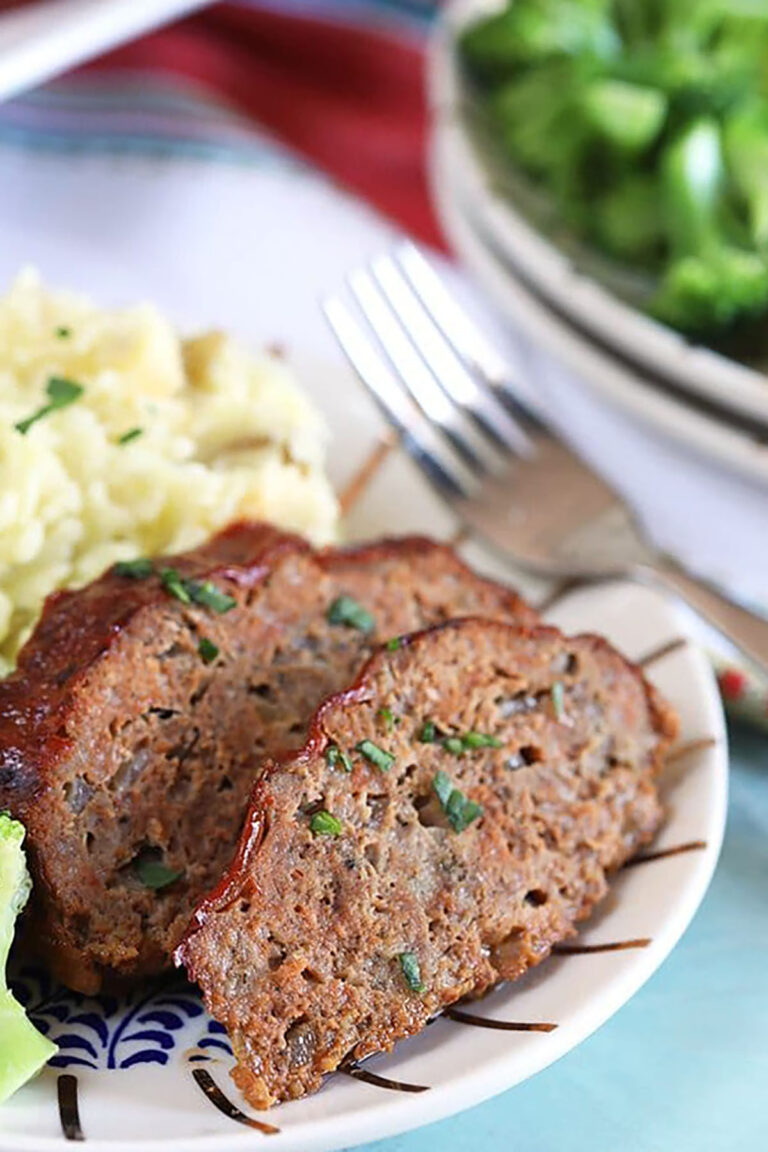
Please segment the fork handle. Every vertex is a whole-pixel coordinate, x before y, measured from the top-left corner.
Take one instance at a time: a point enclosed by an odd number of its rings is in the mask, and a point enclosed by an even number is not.
[[[764,677],[768,677],[768,619],[741,606],[728,599],[709,584],[692,576],[672,561],[661,558],[650,566],[644,566],[637,572],[641,578],[660,585],[683,600],[754,664]]]

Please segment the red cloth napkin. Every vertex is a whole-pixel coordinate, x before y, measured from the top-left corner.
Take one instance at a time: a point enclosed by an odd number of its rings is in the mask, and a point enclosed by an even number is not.
[[[202,82],[422,240],[435,245],[444,244],[429,200],[426,171],[426,112],[423,47],[418,36],[386,32],[380,25],[362,26],[303,15],[287,14],[226,2],[145,37],[102,58],[94,65],[171,72]]]

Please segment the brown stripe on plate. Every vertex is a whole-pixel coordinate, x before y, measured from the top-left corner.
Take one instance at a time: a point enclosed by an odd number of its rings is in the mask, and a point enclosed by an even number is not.
[[[353,1062],[339,1066],[339,1071],[355,1079],[373,1086],[395,1091],[410,1093],[421,1093],[429,1090],[429,1086],[426,1086],[395,1080],[372,1072]]]
[[[78,1095],[78,1082],[75,1075],[67,1073],[59,1075],[57,1079],[57,1091],[59,1115],[62,1132],[66,1141],[84,1141],[85,1137],[80,1121]]]
[[[701,751],[716,746],[717,741],[712,737],[707,737],[688,741],[678,745],[670,750],[665,757],[665,765],[673,764],[687,756],[695,752]]]
[[[663,848],[644,853],[629,860],[622,866],[626,868],[694,851],[704,850],[707,846],[707,840],[693,840],[667,848]]]
[[[193,1078],[204,1094],[220,1112],[232,1120],[268,1135],[279,1133],[280,1129],[274,1126],[248,1116],[230,1101],[216,1084],[206,1069],[197,1068],[192,1071]]]
[[[397,437],[392,433],[378,438],[374,446],[362,464],[345,486],[339,495],[339,504],[342,515],[347,515],[364,495],[380,469],[397,443]]]
[[[683,637],[677,637],[653,649],[634,661],[638,666],[645,669],[665,658],[667,656],[684,648],[688,645],[688,640]]]
[[[556,945],[552,950],[553,954],[560,955],[574,955],[621,951],[631,949],[644,948],[650,945],[652,938],[637,938],[620,941],[592,944]]]
[[[494,1030],[524,1032],[550,1032],[555,1030],[559,1025],[548,1022],[531,1022],[501,1021],[490,1018],[475,1015],[456,1008],[449,1008],[444,1010],[443,1014],[455,1022]]]

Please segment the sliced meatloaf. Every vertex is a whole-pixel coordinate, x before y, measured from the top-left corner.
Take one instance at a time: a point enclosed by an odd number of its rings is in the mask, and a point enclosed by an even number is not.
[[[237,1060],[233,1078],[256,1109],[313,1091],[343,1060],[365,1058],[422,1029],[435,1014],[461,997],[476,995],[540,962],[606,892],[606,876],[652,837],[661,819],[655,779],[677,721],[640,673],[599,637],[568,639],[549,627],[526,630],[497,622],[462,620],[429,630],[375,654],[351,689],[328,700],[317,712],[304,748],[269,763],[256,788],[236,859],[217,891],[202,903],[176,959],[201,986],[209,1012],[228,1029]]]
[[[348,551],[313,552],[305,543],[265,526],[240,525],[193,552],[151,564],[119,566],[85,589],[52,596],[36,631],[21,654],[17,672],[0,684],[0,805],[25,822],[36,888],[27,935],[64,982],[85,993],[96,992],[104,979],[154,973],[167,965],[197,900],[216,883],[233,854],[257,768],[263,757],[304,742],[307,722],[322,699],[351,681],[375,642],[452,616],[470,613],[529,620],[533,614],[515,594],[472,574],[448,548],[422,539],[404,539]]]

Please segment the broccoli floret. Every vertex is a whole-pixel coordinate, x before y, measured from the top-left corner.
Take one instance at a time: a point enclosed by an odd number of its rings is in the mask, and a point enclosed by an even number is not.
[[[605,79],[593,82],[585,91],[582,102],[582,108],[591,127],[604,139],[622,151],[629,153],[638,153],[648,148],[658,136],[667,113],[667,101],[665,95],[657,89],[631,84],[621,80]]]
[[[610,59],[619,51],[620,42],[609,16],[610,3],[606,0],[517,0],[508,8],[472,23],[461,35],[460,48],[465,61],[476,77],[488,80],[507,77],[534,61],[541,61],[564,56],[576,57],[586,54],[597,58]]]
[[[502,153],[530,178],[532,194],[542,193],[551,232],[584,238],[630,267],[658,276],[659,287],[650,302],[643,288],[644,307],[669,324],[709,342],[749,338],[768,313],[768,6],[764,0],[509,0],[504,9],[474,23],[459,40],[459,52],[474,82],[472,88]],[[626,294],[637,295],[625,276]]]
[[[659,189],[656,177],[643,175],[629,175],[613,189],[597,201],[593,215],[593,232],[601,247],[614,256],[645,266],[651,267],[657,262],[664,238],[662,223],[659,210]]]
[[[726,157],[733,180],[746,205],[752,238],[759,248],[768,249],[768,101],[755,100],[727,118],[724,124],[724,141]]]
[[[715,120],[703,119],[690,126],[666,151],[662,175],[669,247],[673,255],[653,304],[653,310],[659,318],[691,334],[724,330],[739,320],[759,316],[768,306],[768,264],[759,254],[737,247],[724,236],[722,222],[722,191],[725,175],[719,126]]]
[[[57,1050],[55,1045],[48,1040],[32,1025],[21,1006],[8,988],[6,970],[17,917],[27,902],[31,889],[31,883],[22,846],[25,833],[23,826],[5,813],[0,813],[0,1102],[11,1096],[18,1088],[39,1071]]]
[[[695,334],[727,329],[737,321],[760,317],[768,307],[768,266],[755,254],[735,248],[722,247],[703,256],[684,257],[673,263],[666,273],[654,302],[654,312],[661,319],[679,329]]]

